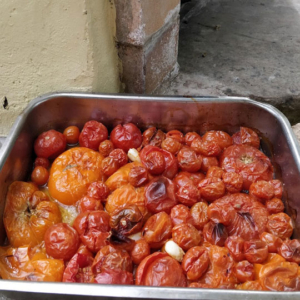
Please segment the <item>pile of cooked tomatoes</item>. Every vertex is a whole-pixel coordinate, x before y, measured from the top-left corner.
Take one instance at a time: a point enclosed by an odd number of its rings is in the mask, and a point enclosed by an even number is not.
[[[4,215],[4,223],[7,235],[7,246],[0,248],[0,276],[4,279],[12,279],[34,281],[52,281],[159,286],[253,290],[300,291],[300,240],[291,238],[293,231],[293,221],[284,211],[282,182],[274,177],[273,167],[270,160],[260,149],[260,138],[253,129],[242,127],[232,136],[222,131],[208,131],[202,136],[195,132],[183,133],[175,129],[166,133],[154,127],[149,128],[142,133],[137,126],[131,123],[116,126],[110,133],[102,123],[93,120],[87,122],[81,131],[75,126],[67,127],[63,133],[51,129],[39,135],[34,143],[35,160],[30,182],[13,181],[8,190]]]

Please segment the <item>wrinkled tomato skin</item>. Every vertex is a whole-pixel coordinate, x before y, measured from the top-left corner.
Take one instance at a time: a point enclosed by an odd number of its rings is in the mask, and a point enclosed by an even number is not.
[[[190,248],[186,253],[184,257],[182,262],[182,266],[183,270],[186,275],[188,280],[194,281],[200,278],[206,271],[209,265],[209,257],[208,252],[205,248],[200,246],[195,246],[197,247]]]
[[[290,238],[293,232],[293,227],[291,218],[286,214],[284,213],[277,213],[279,214],[274,214],[268,217],[267,229],[266,231],[275,235],[282,239]]]
[[[176,192],[176,197],[178,201],[179,202],[190,207],[194,205],[196,203],[200,201],[200,193],[198,189],[193,185],[186,185],[188,186],[183,186],[179,188]]]
[[[141,239],[137,241],[136,242],[131,252],[131,257],[134,264],[139,265],[143,259],[150,255],[150,247],[149,245],[143,237],[142,239]]]
[[[227,238],[225,242],[225,247],[227,248],[234,260],[238,262],[243,260],[245,259],[244,250],[244,239],[238,236],[231,236]]]
[[[271,199],[266,201],[265,205],[267,209],[270,214],[275,214],[279,213],[284,212],[284,205],[281,199],[277,198],[273,198]]]
[[[79,246],[80,242],[79,237],[77,231],[66,223],[58,223],[48,228],[45,234],[44,238],[46,250],[47,254],[57,259],[62,259],[66,261],[70,260],[76,252]]]
[[[88,188],[87,191],[87,196],[93,198],[94,198],[103,202],[106,200],[110,192],[106,184],[101,181],[96,181],[92,183],[91,183]]]
[[[264,290],[262,286],[261,285],[258,280],[254,281],[248,281],[244,283],[237,286],[236,289],[239,290],[256,290],[256,291],[260,290],[260,291]]]
[[[210,167],[215,166],[219,166],[219,163],[217,158],[215,157],[202,156],[202,160],[201,171],[206,172],[207,172]]]
[[[236,212],[232,206],[228,204],[219,205],[218,203],[213,203],[208,207],[207,214],[208,218],[214,222],[217,223],[221,223],[226,226],[230,225],[235,216]]]
[[[267,200],[269,200],[274,197],[274,189],[273,185],[269,182],[265,181],[256,181],[250,185],[249,192],[250,195],[254,197],[258,200],[263,203]]]
[[[119,148],[123,150],[127,153],[131,148],[137,148],[141,146],[142,142],[142,136],[141,132],[137,127],[137,126],[131,123],[129,123],[122,125],[118,125],[113,129],[111,133],[110,138],[115,148]]]
[[[200,190],[201,196],[202,197],[206,200],[210,202],[212,202],[223,196],[225,193],[225,186],[222,180],[216,177],[212,177],[202,180],[198,185],[198,189]]]
[[[121,270],[129,272],[132,272],[132,262],[131,258],[127,252],[126,250],[122,249],[116,248],[110,245],[108,245],[104,247],[96,254],[92,267],[93,274],[97,274],[103,272],[103,271],[108,269]]]
[[[225,185],[226,190],[230,193],[237,193],[241,192],[243,185],[243,178],[241,175],[234,172],[229,172],[231,173],[224,172],[222,176],[222,179]]]
[[[198,230],[191,224],[187,223],[183,223],[183,224],[176,225],[172,230],[172,238],[174,242],[178,245],[185,251],[186,251],[191,248],[199,245],[201,241],[201,236]]]
[[[202,140],[206,142],[214,142],[218,144],[221,148],[222,150],[232,145],[233,143],[232,139],[230,135],[222,131],[208,131],[203,135]]]
[[[101,169],[104,175],[108,177],[114,174],[119,168],[120,167],[118,161],[114,159],[113,158],[108,156],[109,157],[104,158],[102,161],[101,165]]]
[[[145,147],[144,147],[140,153],[140,157],[143,165],[149,170],[150,166],[147,165],[147,159],[148,155],[152,152],[158,152],[162,154],[164,159],[165,164],[164,165],[164,172],[163,170],[162,175],[170,179],[174,178],[178,171],[178,162],[175,156],[171,153],[154,146],[149,145]],[[161,173],[157,173],[160,174],[162,174]],[[161,156],[160,154],[159,157]],[[158,174],[153,174],[156,175]]]
[[[239,282],[243,283],[247,281],[252,281],[255,279],[254,268],[253,264],[248,262],[249,261],[245,260],[237,263],[235,267],[235,272],[236,276],[239,281]]]
[[[103,206],[101,202],[97,199],[91,197],[85,196],[77,202],[77,208],[79,213],[98,210],[103,210]]]
[[[113,143],[109,140],[105,140],[101,142],[99,146],[99,153],[103,155],[103,157],[105,157],[109,156],[109,155],[114,149]]]
[[[102,272],[96,275],[94,279],[94,282],[100,284],[107,284],[126,285],[133,285],[134,283],[133,274],[122,270],[107,269]]]
[[[194,222],[192,216],[188,207],[182,204],[178,204],[171,209],[170,215],[172,222],[173,226],[175,226],[184,223],[188,223],[194,225]]]
[[[147,129],[143,132],[142,137],[143,140],[142,145],[143,146],[149,145],[150,142],[152,138],[153,138],[157,131],[156,127],[151,127]]]
[[[169,179],[161,176],[152,179],[148,184],[145,189],[145,204],[148,210],[153,213],[156,213],[164,211],[169,214],[172,208],[177,204],[177,200],[175,196],[175,188],[173,182]]]
[[[178,140],[182,145],[184,142],[184,138],[183,133],[177,130],[170,130],[172,131],[168,131],[166,135],[167,138],[171,137],[172,138]]]
[[[215,156],[217,156],[221,153],[222,149],[219,145],[218,143],[211,141],[206,141],[198,139],[194,139],[194,140],[191,144],[191,148],[198,154],[199,154],[210,157]]]
[[[243,179],[243,189],[248,190],[251,184],[259,180],[263,180],[268,181],[272,179],[273,175],[273,168],[270,159],[264,155],[261,151],[253,147],[245,145],[234,145],[227,148],[223,152],[220,157],[220,165],[223,170],[227,172],[234,172],[242,175]]]
[[[84,147],[89,148],[96,151],[99,147],[100,143],[107,139],[108,137],[108,131],[106,127],[101,123],[98,122],[94,120],[93,120],[86,122],[79,136],[79,143],[81,147]]]
[[[151,139],[149,143],[150,145],[158,147],[161,147],[162,142],[166,139],[166,135],[163,131],[159,130],[157,130],[157,131],[153,137]]]
[[[240,131],[236,133],[232,136],[233,142],[233,144],[239,145],[242,144],[248,145],[253,147],[259,149],[260,144],[260,140],[256,132],[249,128],[245,127],[240,127]]]
[[[279,249],[283,242],[280,238],[270,233],[264,232],[260,234],[260,240],[264,241],[267,244],[268,248],[268,252],[271,253],[277,253]]]
[[[111,157],[118,162],[119,167],[121,167],[127,164],[128,162],[128,157],[124,150],[120,149],[115,149],[110,152],[109,157]]]
[[[268,247],[266,243],[260,240],[252,240],[248,241],[245,241],[244,244],[244,248],[245,258],[251,263],[258,263],[256,264],[262,263],[267,259],[268,255]]]
[[[162,149],[167,151],[175,155],[181,150],[182,146],[182,144],[176,139],[169,137],[168,137],[162,142],[161,147]]]
[[[38,136],[34,143],[34,150],[37,156],[40,157],[52,159],[56,158],[59,155],[63,152],[66,148],[67,143],[66,138],[63,134],[55,130],[51,130],[44,132]]]
[[[108,245],[108,239],[110,236],[110,231],[109,220],[110,218],[107,212],[101,211],[94,211],[92,212],[85,212],[78,215],[73,224],[73,228],[74,227],[78,233],[81,241],[84,245],[86,245],[89,250],[94,253],[98,252],[104,246]]]
[[[167,254],[159,252],[155,252],[144,259],[140,264],[137,269],[136,276],[136,285],[157,286],[183,287],[187,287],[187,282],[182,269],[179,263],[174,259]]]
[[[149,178],[148,173],[146,168],[142,166],[135,166],[129,171],[128,176],[128,181],[131,185],[135,187],[139,187],[147,183]]]
[[[294,262],[298,264],[300,264],[300,242],[298,239],[295,239],[291,240],[287,240],[283,241],[282,245],[279,247],[278,251],[281,256],[285,259],[290,262]]]
[[[196,172],[200,170],[202,163],[202,159],[201,155],[197,155],[195,151],[191,149],[186,147],[186,148],[181,149],[178,154],[177,157],[179,167],[184,171],[191,172]]]
[[[86,283],[90,283],[94,282],[94,277],[92,273],[91,268],[93,261],[93,257],[80,253],[76,253],[69,262],[64,272],[63,277],[63,282],[69,282]]]
[[[200,139],[201,141],[201,138],[199,134],[195,132],[190,132],[186,133],[186,134],[184,138],[184,141],[187,146],[191,147],[192,142],[196,139]]]
[[[164,212],[160,212],[150,217],[146,222],[142,230],[142,235],[151,248],[156,249],[160,248],[171,236],[172,234],[172,221],[169,215]]]
[[[154,150],[154,151],[148,153],[148,155],[143,158],[142,161],[145,166],[151,175],[159,175],[163,173],[166,167],[165,158],[164,160],[164,155],[159,151]]]
[[[283,186],[281,181],[277,179],[273,179],[275,180],[271,180],[270,183],[272,183],[272,184],[274,188],[274,195],[275,197],[280,199],[282,198],[283,190]]]
[[[50,163],[49,159],[41,157],[37,157],[35,160],[34,165],[35,167],[40,166],[41,166],[47,169],[50,167]]]
[[[202,230],[205,225],[209,220],[207,212],[208,208],[208,205],[204,202],[199,202],[192,206],[191,210],[190,210],[193,221],[193,224],[197,229]]]
[[[224,172],[223,171],[220,167],[214,166],[213,166],[209,168],[206,174],[206,178],[216,177],[217,178],[222,179],[222,176]]]
[[[228,236],[228,233],[225,226],[223,224],[219,223],[214,223],[211,221],[204,226],[203,230],[203,234],[204,240],[208,242],[213,245],[217,245],[218,246],[223,247]]]

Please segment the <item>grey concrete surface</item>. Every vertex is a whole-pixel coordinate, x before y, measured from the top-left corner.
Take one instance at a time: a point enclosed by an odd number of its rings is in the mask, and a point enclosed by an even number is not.
[[[193,6],[190,12],[186,13],[181,23],[179,43],[179,56],[180,74],[171,82],[166,82],[155,94],[200,95],[228,95],[249,96],[254,99],[271,103],[278,107],[286,114],[291,116],[293,124],[300,122],[300,0],[210,0],[205,7]]]

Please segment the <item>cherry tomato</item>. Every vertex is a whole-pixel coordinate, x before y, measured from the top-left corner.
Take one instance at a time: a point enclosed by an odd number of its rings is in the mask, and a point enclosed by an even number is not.
[[[53,225],[46,230],[44,238],[46,250],[47,254],[57,259],[62,259],[66,261],[70,260],[76,252],[79,246],[79,242],[80,242],[78,234],[76,230],[65,223],[59,223]]]
[[[234,172],[242,175],[243,179],[243,189],[248,190],[251,184],[259,180],[263,180],[268,181],[272,179],[273,173],[273,168],[269,158],[265,156],[262,152],[255,148],[247,145],[234,145],[225,149],[220,158],[220,164],[223,170],[227,172]]]
[[[34,150],[37,156],[40,157],[52,159],[56,158],[59,155],[66,149],[66,143],[67,145],[66,137],[61,133],[55,130],[51,130],[44,132],[38,136],[34,143]]]
[[[139,187],[143,185],[148,182],[148,173],[146,168],[142,166],[135,166],[129,171],[128,176],[128,182],[135,187]]]
[[[79,140],[80,131],[78,127],[76,126],[70,126],[66,128],[63,133],[65,135],[67,143],[73,145],[73,144],[77,144]]]
[[[41,166],[36,166],[38,167],[35,167],[31,175],[31,178],[32,182],[33,182],[40,186],[46,184],[49,178],[49,173],[47,169]]]
[[[262,263],[267,259],[268,255],[268,248],[267,244],[263,241],[259,240],[251,240],[249,241],[245,241],[244,244],[244,250],[245,258],[251,263]]]
[[[210,167],[215,166],[219,166],[219,163],[217,158],[215,157],[202,156],[202,160],[201,171],[206,172],[207,172]]]
[[[105,140],[101,142],[99,146],[99,150],[98,148],[100,154],[101,154],[105,157],[109,156],[109,155],[114,149],[113,143],[109,140]]]
[[[121,167],[127,164],[128,162],[128,157],[124,150],[120,149],[115,149],[110,152],[109,157],[111,157],[118,162],[119,167]]]
[[[251,146],[255,148],[259,149],[260,144],[260,140],[256,132],[249,128],[245,127],[240,127],[240,131],[236,133],[232,136],[233,142],[233,144],[237,144],[238,145],[243,144]]]
[[[133,274],[122,270],[107,269],[102,272],[96,275],[94,279],[94,282],[100,284],[108,284],[127,285],[134,285]]]
[[[42,192],[38,191],[36,185],[30,183],[14,181],[9,187],[7,194],[3,220],[9,242],[12,247],[18,247],[26,245],[34,246],[42,242],[46,231],[51,225],[61,222],[61,214],[57,204],[49,201],[48,197]]]
[[[143,132],[142,136],[143,140],[142,145],[144,146],[149,145],[149,144],[151,140],[155,135],[157,131],[158,130],[154,127],[151,127],[147,129]],[[157,146],[160,147],[160,146],[161,145]]]
[[[184,137],[183,133],[177,130],[170,130],[172,131],[168,131],[166,135],[167,138],[170,137],[177,140],[182,144],[184,143]]]
[[[291,218],[286,214],[284,213],[277,213],[279,214],[274,214],[268,217],[268,221],[266,227],[268,232],[269,232],[282,239],[290,238],[293,232],[293,226]]]
[[[221,223],[226,226],[230,225],[235,217],[236,212],[234,208],[229,204],[225,204],[213,203],[208,207],[207,211],[207,215],[209,219],[216,223]]]
[[[130,148],[139,148],[142,143],[142,136],[140,131],[137,127],[137,126],[131,123],[128,123],[123,125],[118,125],[113,129],[111,133],[110,138],[115,147],[115,148],[119,148],[124,150],[127,153]]]
[[[88,187],[91,183],[102,179],[101,164],[103,158],[101,154],[87,148],[76,147],[66,151],[57,158],[52,165],[48,183],[48,188],[52,197],[62,203],[68,205],[74,204],[86,194]]]
[[[150,217],[146,222],[142,230],[142,234],[145,240],[149,245],[151,248],[156,249],[160,248],[171,236],[172,234],[172,221],[169,215],[164,212],[160,212]]]
[[[178,176],[181,175],[183,175],[187,177],[191,180],[193,185],[197,187],[197,186],[201,180],[203,180],[205,177],[206,176],[202,173],[198,172],[194,173],[186,172],[180,172],[179,171]],[[190,184],[190,182],[187,183]]]
[[[173,226],[178,225],[184,223],[189,223],[193,225],[194,225],[194,222],[192,216],[188,207],[184,205],[180,204],[176,205],[171,209],[170,215],[172,222]]]
[[[129,272],[132,272],[132,262],[131,258],[127,252],[126,250],[116,248],[110,245],[103,247],[96,255],[92,266],[92,270],[94,274],[100,273],[105,270],[108,269],[121,270]]]
[[[87,196],[93,198],[94,198],[103,202],[106,200],[109,194],[109,190],[106,184],[101,181],[96,181],[92,183],[91,183],[88,188],[87,191]]]
[[[182,145],[177,139],[169,137],[168,137],[163,141],[162,142],[161,147],[162,149],[167,151],[175,155],[179,152],[182,147]]]
[[[212,202],[221,197],[225,194],[225,186],[222,180],[216,177],[210,177],[212,178],[207,178],[202,180],[198,185],[198,189],[200,190],[201,196],[202,197],[206,200],[210,202]]]
[[[251,184],[249,190],[249,194],[251,195],[261,202],[263,202],[263,203],[267,200],[269,200],[274,197],[274,189],[273,185],[269,182],[261,180],[262,181],[257,181]]]
[[[176,193],[176,197],[179,202],[188,206],[191,206],[200,201],[200,193],[198,189],[193,185],[188,185],[180,187],[179,188]]]
[[[236,262],[237,261],[241,261],[245,259],[244,252],[244,239],[238,236],[231,236],[227,238],[225,242],[225,246],[228,250],[230,254]]]
[[[222,176],[222,179],[225,185],[226,190],[230,193],[238,193],[242,190],[243,184],[243,178],[240,174],[233,172],[229,172],[231,173],[224,172]]]
[[[101,167],[102,173],[106,176],[110,176],[118,170],[120,166],[119,165],[118,161],[111,157],[107,157],[102,160]]]
[[[236,276],[239,281],[239,282],[243,283],[247,281],[252,281],[255,279],[254,268],[253,264],[249,262],[246,260],[245,260],[237,263],[235,267],[235,272]]]
[[[64,272],[63,277],[63,282],[69,282],[86,283],[90,283],[94,282],[94,277],[91,268],[93,262],[93,258],[91,256],[84,254],[80,253],[76,253],[69,262]]]
[[[150,152],[142,161],[145,166],[148,170],[150,174],[154,175],[158,175],[162,174],[165,170],[165,160],[164,156],[161,152],[157,151],[153,150],[155,151]]]
[[[221,179],[224,172],[223,171],[220,167],[214,166],[213,166],[209,168],[206,174],[206,178],[209,178],[214,177],[219,178]]]
[[[196,139],[201,139],[200,135],[195,132],[190,132],[186,133],[186,134],[184,138],[184,141],[187,146],[191,147],[191,145],[195,138]]]
[[[203,231],[204,240],[212,244],[212,245],[216,245],[221,247],[224,246],[226,240],[228,236],[228,233],[225,226],[223,224],[219,223],[215,223],[211,221],[204,226]]]
[[[99,251],[100,249],[108,244],[108,239],[110,235],[110,231],[109,220],[110,218],[107,212],[101,211],[94,211],[92,212],[85,212],[78,215],[74,222],[73,226],[79,234],[80,239],[84,245],[86,245],[89,250],[95,253]]]
[[[108,138],[108,133],[107,129],[103,124],[93,120],[90,121],[86,122],[79,136],[79,143],[81,147],[84,147],[89,148],[93,150],[98,150],[100,143],[102,142]]]
[[[208,251],[203,247],[199,246],[195,246],[195,247],[190,248],[185,255],[182,262],[182,266],[183,270],[186,275],[188,280],[196,280],[200,278],[206,271],[209,265],[209,258]]]
[[[274,188],[274,195],[275,197],[280,199],[282,198],[283,190],[282,182],[280,180],[274,179],[276,180],[272,180],[271,179],[270,184],[271,182]]]
[[[268,247],[268,252],[271,253],[277,253],[278,251],[278,250],[282,244],[282,240],[278,237],[270,233],[264,232],[260,234],[260,239],[266,243]]]
[[[281,256],[288,261],[298,263],[296,264],[300,264],[300,242],[298,239],[294,239],[292,240],[287,240],[283,241],[282,245],[280,246],[278,251]]]
[[[190,210],[193,221],[193,225],[198,229],[203,229],[204,225],[209,221],[208,214],[207,216],[208,205],[204,202],[199,202],[192,206],[191,210]]]
[[[50,167],[50,161],[46,158],[41,157],[37,157],[35,160],[34,165],[35,167],[40,166],[41,166],[47,169]]]
[[[133,262],[137,265],[141,263],[141,261],[149,255],[150,255],[150,247],[146,240],[142,238],[135,243],[134,247],[131,252],[131,257]]]
[[[184,171],[191,172],[196,172],[200,170],[202,162],[202,158],[201,155],[197,155],[195,151],[190,148],[184,147],[179,152],[177,156],[178,163],[180,168]]]
[[[98,210],[103,210],[103,206],[100,200],[87,196],[82,197],[77,203],[77,208],[79,213]]]
[[[163,142],[166,137],[166,134],[160,130],[157,130],[156,134],[152,137],[149,143],[150,145],[158,147],[161,147],[162,142]]]
[[[267,209],[270,214],[275,214],[280,213],[284,211],[284,205],[281,199],[277,198],[273,198],[271,199],[266,201],[265,205]]]
[[[148,210],[153,213],[164,211],[167,213],[170,213],[172,207],[176,205],[177,201],[175,195],[175,188],[173,183],[170,179],[160,176],[161,177],[156,177],[151,180],[148,184],[145,189],[145,204]]]
[[[159,286],[182,287],[186,287],[187,283],[182,269],[180,265],[176,260],[165,253],[155,252],[144,259],[139,265],[137,269],[136,276],[136,285]]]
[[[199,154],[210,157],[214,156],[218,156],[221,153],[222,149],[220,145],[217,142],[213,141],[207,141],[198,139],[194,139],[192,143],[191,144],[191,148],[198,154]]]
[[[218,144],[221,148],[222,150],[231,146],[233,142],[231,136],[228,134],[222,131],[207,131],[202,138],[202,141],[209,142],[214,142]]]
[[[178,245],[185,251],[186,251],[191,248],[200,244],[201,240],[201,236],[198,230],[191,224],[187,223],[183,223],[183,224],[176,225],[172,230],[172,238],[174,242]]]

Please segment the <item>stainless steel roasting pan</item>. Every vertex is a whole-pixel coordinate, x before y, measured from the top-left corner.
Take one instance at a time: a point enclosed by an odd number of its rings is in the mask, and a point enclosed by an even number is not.
[[[9,184],[16,180],[25,180],[31,167],[33,156],[33,140],[42,132],[52,128],[61,130],[70,125],[76,125],[82,128],[83,124],[90,119],[95,119],[103,123],[111,130],[117,123],[132,122],[144,129],[152,125],[165,130],[178,129],[184,132],[195,131],[202,133],[208,130],[221,129],[231,134],[237,131],[240,126],[246,126],[257,129],[262,139],[262,149],[271,158],[276,170],[276,177],[284,181],[284,200],[287,212],[293,219],[295,228],[293,238],[300,238],[300,147],[285,116],[272,106],[256,102],[246,98],[226,97],[172,97],[93,94],[67,93],[55,93],[42,96],[32,101],[15,122],[0,151],[0,239],[2,244],[5,238],[5,231],[2,221],[6,195]],[[91,299],[140,299],[228,299],[232,300],[261,299],[300,299],[300,292],[272,292],[202,289],[178,288],[166,288],[131,286],[119,286],[88,284],[47,283],[35,282],[23,282],[0,280],[0,299]]]

